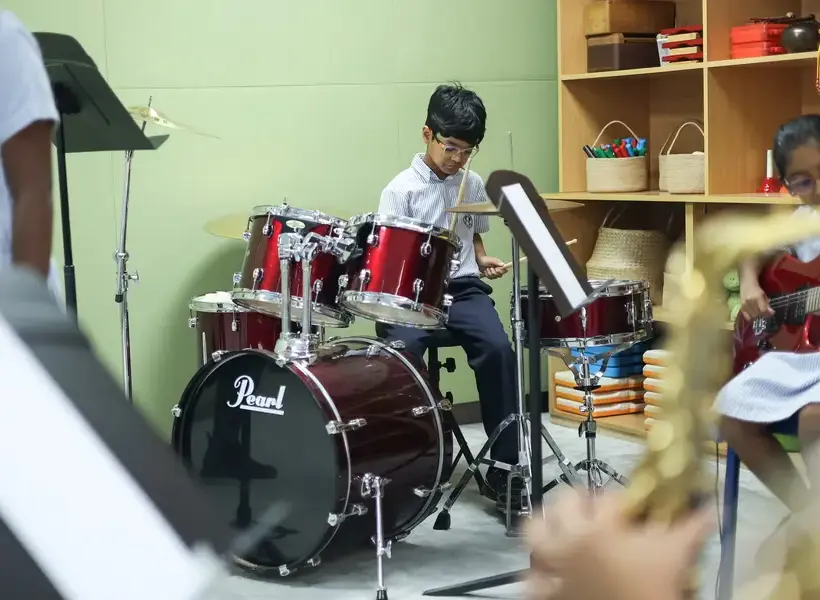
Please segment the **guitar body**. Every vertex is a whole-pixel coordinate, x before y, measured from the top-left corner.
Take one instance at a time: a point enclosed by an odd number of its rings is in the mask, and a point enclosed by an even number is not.
[[[733,342],[733,372],[737,374],[760,358],[763,353],[771,351],[816,352],[820,343],[820,319],[810,313],[813,306],[806,306],[815,302],[820,295],[820,258],[804,263],[790,255],[784,253],[763,270],[760,277],[760,283],[775,311],[775,316],[769,319],[750,320],[740,313],[735,323]],[[786,295],[805,292],[796,296],[795,301],[784,304]]]

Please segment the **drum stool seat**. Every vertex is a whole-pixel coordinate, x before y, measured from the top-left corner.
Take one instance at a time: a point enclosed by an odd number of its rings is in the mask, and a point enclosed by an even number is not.
[[[451,373],[456,370],[455,360],[451,357],[443,361],[439,360],[438,350],[442,348],[457,347],[461,345],[448,329],[441,329],[433,331],[427,341],[427,367],[430,380],[434,388],[440,392],[440,377],[442,368]],[[459,451],[453,462],[453,471],[463,455],[468,465],[473,463],[475,458],[454,416],[452,411],[442,411],[443,418],[449,426],[459,446]],[[484,493],[486,489],[485,480],[477,468],[473,475],[480,491]],[[441,395],[452,403],[454,394],[448,391]]]

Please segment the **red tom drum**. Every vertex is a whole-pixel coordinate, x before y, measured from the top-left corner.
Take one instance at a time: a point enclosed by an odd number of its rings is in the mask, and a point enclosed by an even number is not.
[[[174,412],[172,446],[198,478],[225,522],[244,530],[276,503],[282,505],[279,523],[256,547],[236,560],[243,567],[287,575],[300,568],[319,565],[319,557],[329,558],[368,544],[375,531],[375,501],[362,493],[362,482],[367,474],[389,479],[384,489],[383,523],[386,539],[402,538],[434,510],[452,468],[453,441],[440,411],[448,408],[431,386],[423,368],[397,344],[389,345],[370,337],[338,339],[319,349],[316,361],[310,364],[299,361],[283,364],[274,353],[253,350],[228,353],[201,368],[190,382]]]
[[[214,353],[252,348],[263,350],[273,350],[281,331],[281,321],[276,317],[248,310],[233,303],[229,292],[215,292],[194,298],[189,302],[189,327],[196,329],[199,346],[199,354],[200,364],[205,364],[214,358]]]
[[[261,206],[253,208],[245,236],[248,243],[242,270],[234,276],[234,290],[232,296],[234,302],[249,309],[280,316],[282,312],[281,303],[282,277],[279,254],[279,236],[284,233],[315,234],[323,236],[333,236],[347,225],[343,220],[315,211],[296,208],[284,204],[280,206]],[[341,310],[337,302],[339,278],[345,273],[345,266],[330,254],[319,252],[311,263],[312,325],[328,327],[346,327],[353,321],[350,315]],[[289,284],[291,298],[292,320],[297,321],[301,318],[303,302],[301,263],[293,262],[290,267]]]
[[[359,251],[350,261],[347,273],[340,283],[341,288],[340,303],[350,313],[379,322],[422,329],[439,329],[447,323],[447,311],[453,299],[445,294],[450,275],[459,267],[455,259],[462,246],[457,236],[448,230],[430,225],[414,219],[369,213],[351,218],[345,231],[346,235],[356,238]]]
[[[652,306],[647,281],[615,281],[602,290],[597,298],[581,309],[566,318],[561,318],[553,299],[544,286],[539,286],[540,336],[542,347],[582,347],[612,345],[646,340],[652,336],[653,330]],[[522,314],[525,330],[529,329],[529,308],[528,286],[521,287]],[[606,282],[590,280],[590,285],[595,289]],[[511,294],[511,313],[514,300]]]

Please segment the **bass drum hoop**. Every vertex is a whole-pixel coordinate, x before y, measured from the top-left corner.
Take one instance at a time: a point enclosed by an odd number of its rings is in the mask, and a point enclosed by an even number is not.
[[[430,387],[413,364],[398,351],[381,340],[372,338],[352,336],[328,341],[325,347],[331,347],[349,342],[355,342],[365,344],[369,346],[378,345],[390,355],[398,359],[410,372],[428,398],[434,418],[434,422],[437,433],[439,451],[437,471],[432,493],[428,497],[424,505],[401,531],[395,532],[394,537],[413,530],[417,526],[430,514],[430,508],[438,498],[437,493],[442,483],[445,450],[444,445],[444,428],[435,397]],[[329,399],[329,395],[327,391],[315,377],[312,378],[325,397]],[[348,485],[350,486],[352,478],[352,467],[348,449],[349,479]],[[330,404],[336,409],[334,404],[329,400]],[[347,439],[344,444],[347,450]],[[348,503],[350,494],[348,491]],[[335,418],[339,419],[338,413]]]
[[[172,446],[186,467],[189,467],[189,459],[184,452],[183,440],[186,409],[194,391],[200,387],[205,379],[209,376],[221,365],[237,356],[253,353],[265,354],[273,361],[281,360],[275,353],[265,350],[247,349],[232,352],[224,356],[218,361],[212,361],[202,366],[187,385],[179,402],[172,410],[174,421],[172,429]],[[294,367],[297,375],[305,383],[305,378],[309,379],[322,394],[335,420],[341,419],[338,409],[321,384],[301,360],[285,363],[282,368]],[[352,474],[349,441],[345,432],[340,432],[341,439],[345,454],[347,475],[347,492],[341,514],[345,514],[350,500],[352,485]],[[311,552],[311,556],[318,556],[334,539],[342,525],[343,520],[332,526],[327,520],[328,528],[321,543]],[[277,568],[257,564],[233,554],[230,559],[240,567],[257,572],[275,572]],[[307,558],[301,561],[296,561],[283,565],[290,573],[303,566]]]

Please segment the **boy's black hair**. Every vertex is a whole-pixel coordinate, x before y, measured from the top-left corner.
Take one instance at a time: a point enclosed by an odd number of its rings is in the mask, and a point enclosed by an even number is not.
[[[486,109],[481,99],[475,92],[465,89],[457,82],[447,85],[440,85],[431,96],[428,106],[426,124],[434,133],[446,138],[454,138],[475,146],[479,145],[485,136],[486,128]]]
[[[773,147],[773,157],[780,179],[784,178],[792,152],[798,147],[808,144],[814,144],[820,146],[820,114],[806,114],[791,120],[780,126],[775,135]]]

